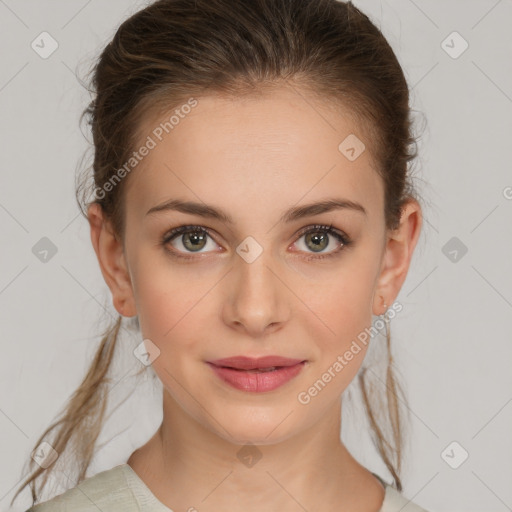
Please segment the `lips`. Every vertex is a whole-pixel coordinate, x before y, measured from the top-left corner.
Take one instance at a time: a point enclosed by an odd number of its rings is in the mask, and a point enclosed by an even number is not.
[[[306,361],[299,359],[293,359],[276,356],[268,356],[257,358],[250,358],[243,356],[237,356],[207,362],[217,376],[225,383],[236,389],[248,392],[267,392],[279,388],[299,374],[303,368]]]

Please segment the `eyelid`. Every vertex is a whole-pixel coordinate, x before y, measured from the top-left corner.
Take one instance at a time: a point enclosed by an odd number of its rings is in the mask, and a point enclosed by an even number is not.
[[[329,234],[335,234],[340,236],[348,241],[349,239],[348,235],[334,227],[332,223],[328,224],[314,224],[306,226],[302,228],[296,233],[295,237],[300,237],[309,232],[313,232],[316,230],[320,231],[324,231]]]

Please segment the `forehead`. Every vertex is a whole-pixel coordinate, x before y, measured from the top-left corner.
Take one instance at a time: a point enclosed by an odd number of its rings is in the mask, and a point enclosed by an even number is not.
[[[252,215],[269,211],[280,212],[287,206],[300,202],[302,197],[307,202],[335,195],[359,202],[365,201],[368,210],[382,208],[383,186],[375,170],[371,154],[371,143],[349,111],[342,111],[327,100],[322,101],[302,91],[287,87],[280,87],[267,94],[237,97],[214,95],[195,97],[195,106],[185,108],[186,101],[164,114],[144,116],[138,129],[140,146],[151,146],[130,176],[126,194],[128,210],[141,217],[157,203],[170,198],[188,199],[212,204],[233,206],[233,214],[252,209]]]

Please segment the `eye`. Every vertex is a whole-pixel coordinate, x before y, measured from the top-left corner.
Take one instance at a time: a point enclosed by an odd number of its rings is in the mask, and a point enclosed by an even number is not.
[[[185,252],[197,253],[207,246],[207,239],[211,237],[209,229],[199,226],[188,225],[186,226],[180,226],[171,230],[171,231],[166,234],[162,242],[164,246],[170,244],[177,250],[172,251],[173,255],[187,258],[188,256],[181,255],[180,252]],[[209,249],[215,249],[213,247]]]
[[[316,225],[309,226],[300,231],[299,235],[299,240],[304,237],[305,249],[301,249],[300,252],[311,253],[306,259],[320,259],[333,256],[352,243],[347,235],[333,228],[332,225]],[[197,253],[210,252],[207,250],[203,251],[204,248],[208,249],[208,238],[213,239],[210,230],[201,226],[193,225],[185,225],[174,228],[165,235],[162,241],[162,245],[166,246],[170,244],[174,248],[169,251],[173,256],[190,259],[194,257],[189,254]],[[329,246],[336,245],[331,239],[336,239],[339,247],[327,252],[326,254],[319,254]],[[210,251],[215,249],[217,245],[213,241]]]
[[[313,249],[313,254],[307,257],[308,260],[313,259],[320,259],[337,255],[343,248],[348,246],[352,243],[347,235],[333,228],[332,225],[316,225],[304,228],[299,234],[300,238],[304,237],[305,253],[309,249]],[[337,248],[326,252],[326,254],[319,254],[327,247],[335,245],[337,244],[331,240],[334,238],[341,245]]]

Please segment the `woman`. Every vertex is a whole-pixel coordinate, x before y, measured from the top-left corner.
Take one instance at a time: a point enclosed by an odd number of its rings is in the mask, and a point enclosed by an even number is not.
[[[354,5],[330,0],[159,0],[125,20],[103,52],[94,71],[95,98],[87,110],[94,139],[94,199],[85,203],[93,247],[120,318],[104,338],[86,377],[70,401],[63,420],[49,428],[38,442],[46,460],[24,485],[31,483],[34,503],[38,500],[33,483],[42,474],[45,483],[54,466],[47,456],[59,456],[67,446],[76,446],[81,483],[63,494],[32,507],[30,511],[81,510],[135,511],[298,510],[367,511],[424,510],[401,495],[402,422],[399,407],[400,385],[395,381],[389,342],[385,388],[387,417],[378,416],[362,363],[372,340],[367,334],[374,315],[383,315],[382,326],[402,308],[395,300],[406,277],[421,227],[421,209],[410,182],[407,165],[413,158],[408,88],[397,58],[379,30]],[[135,318],[143,340],[134,353],[144,368],[152,367],[163,386],[163,422],[153,437],[123,464],[83,480],[103,421],[109,370],[123,316]],[[378,450],[392,477],[393,485],[361,465],[340,441],[342,394],[357,375]],[[51,443],[47,433],[57,432]]]

